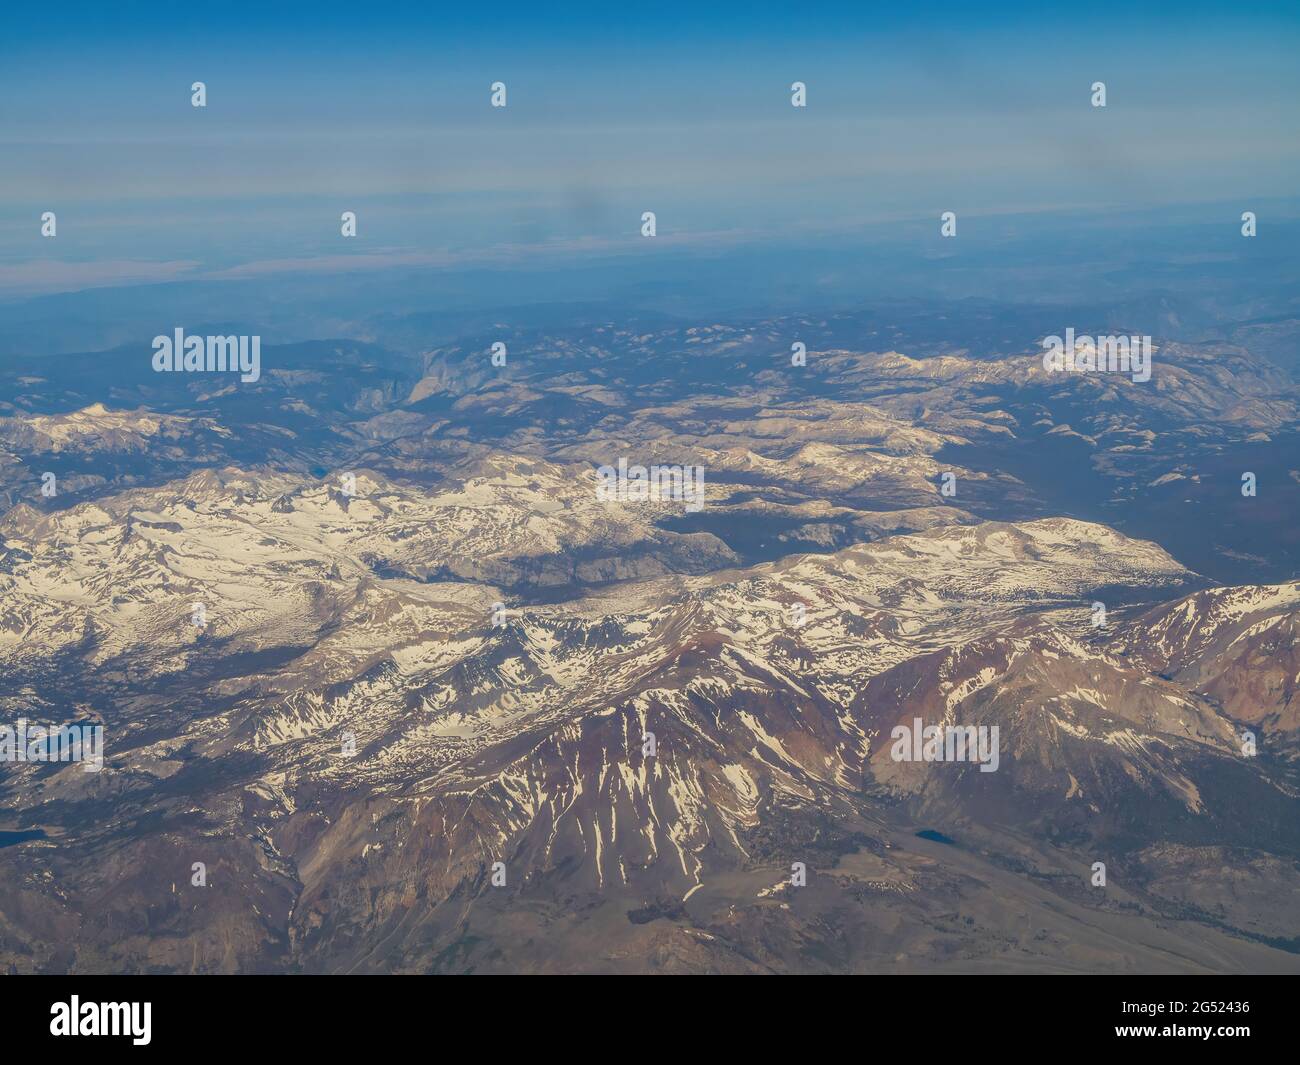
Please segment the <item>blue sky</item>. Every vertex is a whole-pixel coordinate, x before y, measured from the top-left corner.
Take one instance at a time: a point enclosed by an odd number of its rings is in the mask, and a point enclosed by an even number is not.
[[[0,292],[142,278],[263,275],[357,264],[479,265],[635,250],[641,210],[656,210],[662,241],[703,248],[747,241],[806,240],[955,211],[968,216],[1287,201],[1300,179],[1300,13],[1281,5],[1147,5],[1139,17],[1109,4],[1053,15],[1030,5],[817,5],[817,14],[787,5],[650,5],[635,11],[574,4],[541,13],[536,5],[196,5],[32,6],[10,15],[0,51]],[[59,237],[40,239],[37,220],[44,209],[59,213]],[[359,239],[338,237],[340,211],[360,213]],[[809,107],[791,108],[788,87],[797,79],[808,84]],[[208,85],[208,108],[191,108],[189,86],[197,79]],[[509,107],[489,107],[489,84],[507,82]],[[1090,107],[1089,86],[1107,82],[1108,107]]]

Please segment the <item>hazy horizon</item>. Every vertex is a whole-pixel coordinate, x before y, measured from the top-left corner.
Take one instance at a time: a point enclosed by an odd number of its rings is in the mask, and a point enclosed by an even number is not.
[[[965,244],[981,237],[980,220],[1079,213],[1098,219],[1185,207],[1208,224],[1219,207],[1228,230],[1241,210],[1273,211],[1260,226],[1295,221],[1300,172],[1299,14],[1283,6],[1149,8],[1141,17],[1116,4],[1058,16],[1012,5],[993,14],[956,4],[910,6],[904,11],[847,5],[811,15],[776,6],[695,12],[689,5],[618,14],[592,6],[559,18],[509,4],[457,15],[404,4],[362,21],[330,6],[292,13],[248,5],[196,34],[198,15],[146,3],[105,15],[86,4],[54,29],[35,11],[13,12],[0,57],[0,298],[121,283],[416,267],[515,265],[638,253],[641,212],[656,211],[660,245],[707,253],[741,245],[784,247],[846,233],[889,243],[950,210],[966,221]],[[340,238],[341,212],[358,213],[357,238]],[[58,237],[41,237],[42,212],[57,213]],[[807,107],[789,106],[793,82],[807,85]],[[490,106],[490,85],[505,82],[507,107]],[[1094,81],[1107,84],[1107,106],[1089,106]],[[207,106],[191,107],[193,82],[206,83]]]

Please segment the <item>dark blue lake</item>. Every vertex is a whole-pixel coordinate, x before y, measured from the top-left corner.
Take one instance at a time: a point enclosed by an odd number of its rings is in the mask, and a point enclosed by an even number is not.
[[[0,848],[18,844],[34,839],[46,838],[46,831],[39,829],[11,831],[0,831]]]

